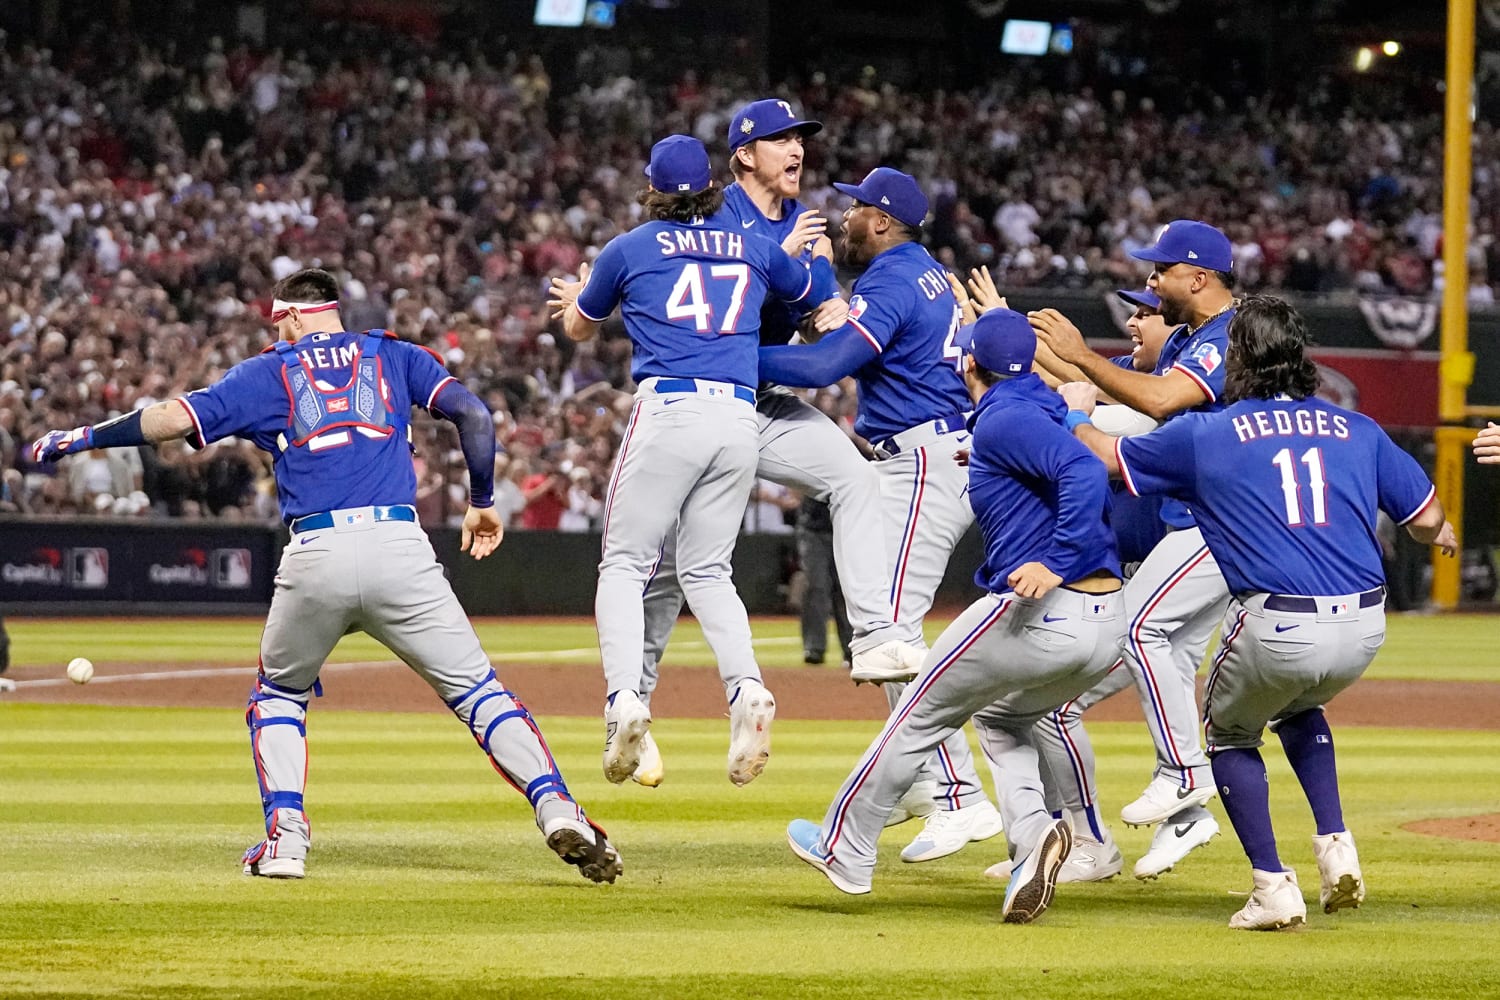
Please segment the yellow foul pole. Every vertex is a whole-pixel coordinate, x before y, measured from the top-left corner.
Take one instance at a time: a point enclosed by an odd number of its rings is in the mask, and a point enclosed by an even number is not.
[[[1475,0],[1448,0],[1443,229],[1444,285],[1441,316],[1439,415],[1441,424],[1436,432],[1435,480],[1439,497],[1462,540],[1463,494],[1465,463],[1473,431],[1463,426],[1467,415],[1467,390],[1473,379],[1474,356],[1468,349],[1468,272],[1466,251],[1469,233],[1472,160],[1473,73],[1475,42]],[[1461,581],[1461,560],[1442,557],[1434,548],[1432,600],[1439,607],[1452,608],[1459,602]]]

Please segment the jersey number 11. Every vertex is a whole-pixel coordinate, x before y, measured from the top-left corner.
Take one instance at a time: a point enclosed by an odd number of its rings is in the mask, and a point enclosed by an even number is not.
[[[1280,471],[1288,526],[1303,526],[1304,520],[1300,495],[1301,487],[1296,466],[1290,448],[1283,448],[1273,457],[1272,462]],[[1315,447],[1307,450],[1300,456],[1300,462],[1307,467],[1309,478],[1308,486],[1311,499],[1312,525],[1327,525],[1327,487],[1321,450]]]

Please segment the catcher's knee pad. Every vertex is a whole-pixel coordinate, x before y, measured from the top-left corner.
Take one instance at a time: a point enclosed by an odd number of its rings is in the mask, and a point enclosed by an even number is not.
[[[528,710],[513,693],[502,687],[492,670],[484,680],[448,703],[455,715],[467,725],[480,747],[491,759],[497,770],[528,797],[534,807],[544,795],[557,794],[572,799],[541,733]],[[525,773],[530,767],[517,764],[502,767],[501,758],[512,756],[498,751],[497,740],[502,740],[502,727],[517,726],[507,738],[531,745],[535,751],[536,762],[542,773],[534,777]]]

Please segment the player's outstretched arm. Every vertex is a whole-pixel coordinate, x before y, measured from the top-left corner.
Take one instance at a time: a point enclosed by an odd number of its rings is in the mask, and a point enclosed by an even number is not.
[[[1500,464],[1500,426],[1493,422],[1489,422],[1486,428],[1479,431],[1472,443],[1473,451],[1480,464]]]
[[[461,532],[461,551],[469,552],[475,560],[480,560],[493,553],[500,546],[504,533],[503,523],[497,511],[492,506],[478,507],[470,506],[463,521]]]
[[[465,387],[455,381],[447,381],[430,406],[433,413],[454,423],[458,430],[470,481],[470,506],[464,520],[461,538],[461,551],[468,551],[478,560],[496,550],[503,537],[503,525],[493,507],[494,470],[496,447],[493,419],[487,406]]]
[[[1076,326],[1054,308],[1027,313],[1038,340],[1039,350],[1044,344],[1055,357],[1077,369],[1112,399],[1160,421],[1182,410],[1204,403],[1209,397],[1194,379],[1180,371],[1169,371],[1161,375],[1148,374],[1118,367],[1088,347]]]
[[[1422,544],[1439,546],[1445,555],[1452,556],[1456,554],[1458,544],[1455,530],[1446,518],[1445,512],[1440,500],[1434,495],[1432,499],[1418,514],[1405,524],[1406,529],[1412,538]]]
[[[855,372],[877,354],[875,347],[850,323],[822,337],[815,345],[764,347],[759,349],[760,379],[791,387],[818,388],[830,385]]]
[[[122,415],[92,426],[81,426],[68,431],[54,430],[46,432],[30,446],[30,458],[37,463],[53,461],[65,455],[96,449],[133,447],[186,437],[194,428],[194,422],[186,404],[180,399],[173,399]]]

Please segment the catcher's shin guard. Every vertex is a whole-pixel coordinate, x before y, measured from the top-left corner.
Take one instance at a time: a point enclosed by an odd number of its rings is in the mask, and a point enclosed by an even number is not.
[[[308,700],[314,689],[294,690],[280,686],[262,676],[258,676],[247,707],[246,718],[265,818],[267,841],[259,848],[252,848],[249,854],[260,850],[269,857],[304,858],[310,845],[310,826],[304,808],[303,793],[306,781],[307,755],[305,718]]]
[[[577,809],[540,730],[527,709],[513,693],[502,686],[491,671],[485,679],[449,703],[450,710],[467,725],[480,747],[489,757],[497,772],[526,797],[538,813],[539,825],[543,819],[544,799],[555,795],[571,812]]]

